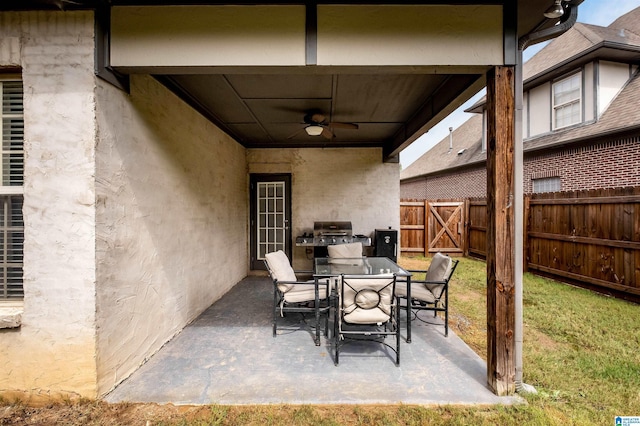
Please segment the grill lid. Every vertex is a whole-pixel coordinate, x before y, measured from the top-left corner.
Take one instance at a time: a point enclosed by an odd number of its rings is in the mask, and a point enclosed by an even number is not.
[[[349,237],[352,236],[352,225],[350,221],[334,221],[330,222],[314,222],[314,237],[329,236],[327,237],[336,236],[345,236]]]

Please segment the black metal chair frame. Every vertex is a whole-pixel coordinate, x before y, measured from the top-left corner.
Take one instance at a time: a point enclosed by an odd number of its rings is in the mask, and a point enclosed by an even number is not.
[[[411,325],[412,317],[421,320],[418,316],[418,312],[424,310],[434,312],[434,319],[438,312],[444,312],[445,337],[448,337],[448,326],[449,314],[448,310],[449,304],[449,297],[448,293],[449,287],[449,282],[459,262],[458,260],[452,260],[452,265],[445,279],[441,281],[434,281],[418,280],[413,278],[407,284],[406,308],[407,316],[408,339],[411,340]],[[439,297],[434,296],[435,300],[431,303],[418,299],[411,298],[411,287],[425,284],[444,285]],[[408,270],[415,278],[415,274],[425,274],[425,278],[428,271],[422,270]],[[403,295],[398,297],[405,298]]]
[[[391,349],[396,355],[395,363],[398,367],[400,363],[400,318],[399,314],[400,308],[399,300],[395,293],[396,274],[389,277],[377,277],[373,275],[344,275],[340,277],[339,285],[336,292],[335,302],[334,329],[333,335],[335,356],[334,361],[335,366],[339,365],[339,356],[341,347],[349,343],[367,341],[379,343]],[[349,286],[356,294],[354,304],[360,309],[376,309],[382,301],[380,294],[386,288],[391,287],[391,298],[389,319],[382,324],[373,323],[359,324],[349,323],[344,320],[344,309],[342,300],[345,286]],[[378,301],[374,306],[360,306],[357,302],[357,294],[366,291],[377,293]],[[367,287],[355,289],[357,280],[370,280],[373,279],[388,279],[389,283],[378,290]],[[389,336],[395,336],[395,347],[389,344],[384,339]],[[343,327],[346,323],[348,327]]]
[[[331,307],[330,300],[330,290],[328,280],[320,280],[316,278],[310,281],[278,281],[275,277],[266,260],[264,262],[271,278],[273,282],[274,293],[273,306],[273,321],[272,326],[274,339],[277,335],[278,323],[278,316],[288,313],[300,313],[305,319],[304,314],[309,313],[314,314],[315,326],[315,331],[314,342],[316,346],[320,346],[320,320],[321,314],[325,314],[324,336],[328,334],[329,311]],[[315,301],[292,302],[284,303],[284,294],[278,287],[279,284],[304,285],[315,285]],[[311,276],[314,274],[310,271],[296,271],[296,276]],[[322,286],[326,287],[326,296],[322,300],[320,297],[320,289]],[[280,329],[286,329],[281,326]]]

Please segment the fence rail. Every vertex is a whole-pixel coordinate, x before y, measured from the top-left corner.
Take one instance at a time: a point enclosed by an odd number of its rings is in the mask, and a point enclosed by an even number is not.
[[[640,187],[527,195],[524,199],[524,269],[532,272],[635,300],[640,300]],[[464,205],[464,220],[461,226],[464,244],[462,252],[466,255],[485,258],[487,249],[486,231],[487,225],[487,205],[484,199],[456,200]],[[412,215],[407,215],[401,221],[401,247],[404,255],[429,254],[427,238],[417,238],[415,234],[429,235],[431,223],[425,219],[431,200],[418,202],[414,200],[412,206],[423,209],[421,223],[411,223]],[[401,212],[404,207],[406,201],[401,201]]]

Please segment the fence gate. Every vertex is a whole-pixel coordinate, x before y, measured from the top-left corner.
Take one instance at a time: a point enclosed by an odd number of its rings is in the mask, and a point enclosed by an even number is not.
[[[448,253],[458,253],[462,254],[464,251],[464,201],[452,201],[450,202],[427,202],[428,236],[428,254],[439,252]]]

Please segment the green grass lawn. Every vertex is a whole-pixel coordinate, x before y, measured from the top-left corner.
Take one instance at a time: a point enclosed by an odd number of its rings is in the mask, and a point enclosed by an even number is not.
[[[82,402],[38,410],[0,402],[0,424],[135,425],[431,425],[615,425],[614,416],[640,416],[640,306],[528,274],[524,275],[524,336],[523,361],[524,381],[537,389],[537,394],[523,395],[525,403],[512,406],[488,406],[476,407],[442,406],[428,407],[403,405],[365,406],[296,406],[286,405],[177,407],[148,404],[108,404],[100,402]],[[472,259],[461,259],[451,282],[450,295],[451,329],[482,357],[486,359],[486,264]],[[410,269],[426,269],[428,258],[402,258],[400,263]]]
[[[539,394],[525,396],[528,406],[504,409],[508,413],[514,415],[512,425],[524,420],[529,424],[586,425],[590,424],[613,425],[615,415],[640,416],[640,306],[525,273],[523,278],[524,330],[523,363],[524,382],[534,386]],[[486,360],[486,264],[472,259],[461,259],[450,288],[453,330]],[[483,415],[490,418],[502,415],[501,409]],[[462,414],[461,420],[470,414]]]

